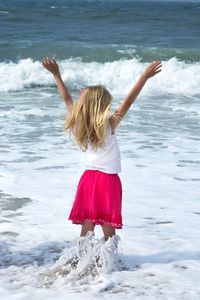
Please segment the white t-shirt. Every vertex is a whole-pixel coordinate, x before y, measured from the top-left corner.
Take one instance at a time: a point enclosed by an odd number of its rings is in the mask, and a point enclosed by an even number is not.
[[[120,151],[116,135],[115,133],[112,133],[112,129],[109,122],[108,131],[108,133],[105,139],[105,143],[106,144],[101,147],[97,148],[97,150],[93,149],[90,143],[88,143],[88,149],[85,151],[86,167],[87,170],[97,170],[101,171],[105,173],[114,174],[120,172],[121,172],[121,158]]]

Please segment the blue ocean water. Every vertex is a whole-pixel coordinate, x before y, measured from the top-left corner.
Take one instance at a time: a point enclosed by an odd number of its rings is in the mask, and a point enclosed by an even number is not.
[[[199,51],[200,43],[200,2],[183,1],[185,2],[175,1],[128,1],[110,0],[106,1],[78,0],[64,0],[54,1],[50,0],[38,1],[10,1],[2,0],[0,3],[0,26],[1,30],[0,47],[0,61],[8,59],[15,60],[30,57],[36,59],[40,59],[44,56],[50,56],[54,55],[59,59],[64,59],[72,57],[80,57],[85,61],[91,61],[95,60],[100,62],[111,61],[122,58],[132,58],[136,56],[141,57],[143,61],[147,61],[157,59],[166,59],[175,56],[181,59],[193,61],[198,61],[200,57]]]
[[[66,295],[76,300],[106,298],[117,300],[126,299],[186,299],[199,300],[199,272],[200,268],[199,243],[200,210],[199,206],[200,184],[200,135],[200,2],[190,1],[72,0],[33,1],[23,0],[0,0],[0,7],[0,221],[0,298],[6,300],[21,300],[66,299]],[[55,262],[79,235],[79,228],[66,221],[72,204],[78,181],[84,169],[84,162],[80,152],[64,132],[65,106],[57,91],[52,75],[42,68],[41,59],[46,56],[55,57],[59,64],[62,77],[75,101],[79,95],[79,90],[84,86],[94,84],[104,84],[113,95],[113,109],[119,105],[148,64],[155,60],[162,60],[162,72],[149,80],[116,131],[121,151],[122,162],[123,208],[124,229],[120,232],[127,269],[96,279],[85,276],[71,281],[66,277],[51,278],[51,285],[45,288],[45,274],[53,267]]]

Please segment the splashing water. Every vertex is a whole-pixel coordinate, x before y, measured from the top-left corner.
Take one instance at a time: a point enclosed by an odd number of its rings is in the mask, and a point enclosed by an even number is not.
[[[44,286],[48,286],[56,283],[57,279],[63,278],[66,283],[70,281],[77,280],[82,280],[87,277],[96,278],[104,274],[109,274],[114,271],[119,271],[124,268],[118,249],[118,245],[120,240],[120,237],[116,235],[106,241],[104,238],[98,239],[95,238],[94,233],[90,232],[84,237],[80,237],[73,246],[64,250],[62,255],[50,269],[49,271],[43,274],[44,278]]]

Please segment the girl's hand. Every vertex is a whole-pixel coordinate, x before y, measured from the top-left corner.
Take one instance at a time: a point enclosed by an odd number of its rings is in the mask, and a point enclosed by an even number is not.
[[[45,59],[43,59],[42,62],[43,67],[53,74],[55,77],[55,75],[59,75],[60,73],[59,68],[57,63],[54,59],[52,60],[51,60],[47,58]]]
[[[150,64],[145,70],[143,74],[143,75],[146,79],[150,79],[148,78],[152,77],[158,73],[162,71],[161,70],[160,67],[161,69],[162,65],[160,61],[156,61],[156,62]]]

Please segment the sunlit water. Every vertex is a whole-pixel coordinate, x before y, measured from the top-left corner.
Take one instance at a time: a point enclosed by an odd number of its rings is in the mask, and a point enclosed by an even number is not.
[[[16,3],[1,0],[0,9],[2,35],[0,55],[0,209],[0,297],[5,300],[66,299],[111,299],[170,300],[199,300],[200,294],[200,244],[199,240],[200,210],[199,200],[200,190],[200,138],[199,134],[200,116],[199,3],[161,3],[126,1],[100,1],[59,1],[45,1],[34,3],[20,0]],[[123,230],[116,231],[120,238],[117,266],[109,275],[97,267],[92,251],[91,265],[80,264],[76,272],[76,261],[72,263],[72,256],[76,253],[80,227],[67,220],[73,202],[79,178],[84,170],[84,156],[64,131],[65,107],[57,92],[52,76],[42,69],[39,59],[48,55],[57,57],[62,77],[76,100],[82,87],[91,84],[104,84],[113,95],[113,110],[117,107],[149,62],[161,58],[163,66],[162,72],[147,83],[139,97],[116,130],[122,157],[122,171],[120,175],[123,187]],[[101,228],[97,227],[95,238],[97,245],[102,237]]]

